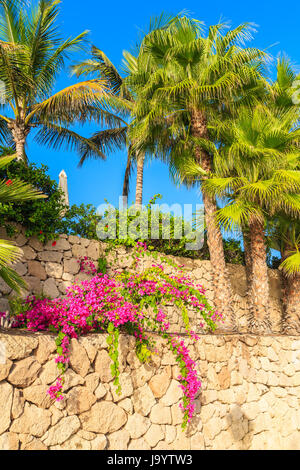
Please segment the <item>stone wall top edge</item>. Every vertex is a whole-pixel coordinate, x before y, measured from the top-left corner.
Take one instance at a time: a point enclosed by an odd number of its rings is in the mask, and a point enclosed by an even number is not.
[[[91,239],[84,238],[77,235],[57,234],[59,239],[69,240],[71,244],[82,244],[86,245],[92,243],[99,243],[103,246],[108,246],[107,242],[99,240]],[[177,256],[160,252],[161,256],[171,259],[180,264],[184,259],[188,263],[201,263],[201,265],[210,265],[210,260],[194,259],[182,256]],[[111,247],[112,250],[124,250],[128,252],[132,251],[132,248],[121,245],[115,247]],[[232,267],[234,269],[245,269],[244,265],[228,263],[227,264],[228,267]],[[25,233],[25,228],[20,225],[15,223],[10,224],[14,226],[23,234]],[[269,268],[269,272],[278,275],[282,275],[278,269],[273,269]],[[2,233],[1,236],[9,240],[15,240],[17,235],[13,237],[4,236]],[[37,238],[34,235],[33,237],[29,237],[26,243],[31,239]],[[4,227],[0,227],[0,231],[5,229]]]
[[[250,333],[210,333],[208,334],[198,334],[199,337],[204,339],[207,338],[226,338],[230,339],[237,338],[241,340],[250,337],[259,339],[262,338],[289,338],[292,340],[300,340],[300,335],[276,334],[269,334],[261,335]],[[56,338],[56,333],[44,331],[33,332],[28,330],[15,328],[15,329],[8,328],[4,328],[0,327],[0,335],[19,336],[30,336],[34,337],[43,336],[48,336]],[[79,337],[80,338],[82,337],[89,338],[101,335],[108,335],[104,332],[94,332],[92,333],[88,333]],[[180,336],[188,338],[188,335],[185,333],[176,333]],[[121,336],[132,337],[132,336],[125,333],[120,333]],[[155,336],[159,336],[154,332],[148,332]]]

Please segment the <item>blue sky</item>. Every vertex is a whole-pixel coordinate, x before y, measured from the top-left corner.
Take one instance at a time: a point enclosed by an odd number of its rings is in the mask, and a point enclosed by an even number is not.
[[[251,44],[263,49],[272,46],[269,51],[275,59],[281,50],[291,58],[300,73],[299,33],[300,1],[292,0],[285,4],[276,0],[253,0],[249,2],[225,1],[215,0],[211,2],[166,0],[136,1],[118,1],[104,2],[97,0],[61,0],[61,29],[65,37],[74,36],[85,30],[89,30],[89,41],[103,50],[118,67],[122,63],[122,50],[130,50],[134,45],[140,30],[147,30],[150,17],[158,15],[163,11],[175,14],[183,10],[189,11],[190,15],[210,25],[218,22],[220,18],[231,21],[232,27],[247,21],[256,23],[258,31]],[[47,164],[51,177],[58,179],[59,172],[64,169],[68,176],[70,199],[71,204],[91,203],[97,206],[103,203],[105,198],[115,205],[122,189],[126,158],[125,152],[119,152],[108,156],[107,161],[88,161],[83,168],[77,168],[78,158],[76,154],[62,150],[56,151],[35,144],[30,137],[27,152],[31,162]],[[177,189],[170,180],[167,166],[159,162],[148,162],[145,168],[144,201],[148,202],[155,193],[163,194],[163,202],[170,204],[177,203],[200,203],[201,199],[196,190],[188,190],[183,187]],[[56,87],[57,91],[75,81],[67,71],[59,79]],[[98,129],[94,126],[80,130],[84,135],[88,135]],[[129,200],[133,200],[135,187],[135,174],[131,181],[131,191]],[[83,57],[74,54],[73,62]]]

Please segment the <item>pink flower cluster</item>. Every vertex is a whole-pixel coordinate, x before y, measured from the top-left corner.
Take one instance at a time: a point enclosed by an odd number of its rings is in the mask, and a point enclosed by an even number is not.
[[[181,383],[180,387],[182,388],[184,395],[187,400],[187,404],[185,408],[181,402],[180,407],[187,413],[187,420],[189,423],[193,416],[195,408],[194,401],[196,397],[201,386],[201,381],[198,379],[196,369],[195,370],[196,363],[191,358],[188,350],[185,345],[183,340],[177,340],[173,337],[171,341],[172,346],[176,349],[177,353],[181,358],[185,364],[186,372],[185,376],[180,375],[178,379]]]
[[[155,265],[139,274],[117,274],[114,280],[105,274],[97,273],[94,264],[86,258],[80,260],[82,270],[95,274],[93,278],[68,287],[65,299],[39,299],[33,296],[26,299],[24,311],[16,316],[13,326],[27,329],[33,331],[54,331],[58,333],[56,362],[63,375],[69,362],[69,343],[71,339],[92,331],[104,332],[109,331],[110,325],[119,329],[124,329],[134,335],[140,343],[152,344],[145,331],[152,323],[155,331],[166,339],[179,361],[181,373],[179,377],[180,385],[184,393],[182,408],[184,412],[184,421],[188,422],[192,417],[194,410],[194,400],[201,385],[197,375],[195,362],[191,358],[188,350],[183,341],[169,333],[169,324],[161,306],[166,302],[180,303],[186,307],[193,307],[200,313],[202,320],[201,325],[206,325],[211,328],[215,328],[215,322],[221,319],[220,315],[211,309],[204,296],[204,289],[182,273],[171,275],[165,273],[162,265]],[[51,398],[62,399],[63,378],[61,375],[56,383],[49,388],[48,392]],[[157,312],[155,319],[149,317],[142,307],[145,304],[153,305]],[[145,252],[146,244],[139,243],[137,247],[138,256]],[[195,341],[199,338],[194,332],[188,331],[190,339]]]
[[[48,394],[50,395],[51,399],[55,399],[56,401],[60,401],[64,398],[62,394],[63,384],[63,378],[61,377],[59,377],[56,382],[55,385],[51,386],[48,390]]]
[[[125,285],[128,292],[137,303],[143,298],[147,297],[155,296],[159,304],[173,302],[171,303],[182,304],[199,312],[203,321],[199,323],[200,328],[204,328],[207,325],[212,328],[216,322],[220,322],[224,319],[222,315],[210,307],[205,297],[205,289],[200,285],[195,283],[190,277],[181,275],[165,275],[163,266],[159,265],[154,265],[148,270],[149,276],[141,275],[132,274],[126,281]]]
[[[84,257],[79,259],[78,262],[79,264],[80,262],[80,270],[81,272],[85,272],[87,274],[95,274],[97,273],[97,269],[94,264],[93,261],[89,260],[87,256]]]

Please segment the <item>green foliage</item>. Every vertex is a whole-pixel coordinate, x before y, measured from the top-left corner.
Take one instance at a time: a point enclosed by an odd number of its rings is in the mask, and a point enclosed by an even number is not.
[[[135,206],[129,207],[127,212],[120,212],[117,208],[111,217],[116,217],[116,229],[114,234],[114,227],[108,227],[106,243],[110,246],[121,246],[134,247],[137,241],[145,241],[149,251],[157,251],[169,255],[187,257],[187,258],[209,260],[209,252],[206,237],[204,236],[203,247],[197,250],[187,249],[186,245],[194,240],[194,236],[191,232],[192,228],[191,224],[184,221],[182,217],[175,216],[169,213],[165,213],[157,211],[155,214],[155,224],[159,219],[159,238],[153,238],[152,227],[151,223],[152,219],[152,206],[161,195],[155,195],[148,204],[144,212],[136,210]],[[244,256],[239,241],[234,239],[228,239],[224,241],[225,256],[226,262],[236,264],[244,264]],[[139,221],[136,225],[136,232],[133,237],[129,228],[126,238],[120,232],[120,226],[122,222],[126,222],[128,227],[135,225],[135,221]],[[180,227],[182,233],[191,234],[178,239],[176,236],[176,227]],[[108,211],[103,215],[109,220]],[[171,228],[169,233],[168,225]]]
[[[14,224],[19,224],[26,228],[26,236],[30,237],[35,235],[43,242],[53,239],[59,234],[63,233],[77,235],[83,238],[93,239],[97,239],[96,230],[96,226],[100,219],[96,212],[96,208],[92,204],[87,205],[81,204],[80,206],[74,205],[67,209],[64,204],[61,191],[56,181],[51,179],[48,173],[48,168],[45,164],[39,166],[33,163],[26,165],[22,162],[13,160],[6,168],[0,169],[0,179],[12,179],[19,178],[37,188],[47,196],[46,200],[25,201],[21,203],[15,203],[11,202],[0,205],[1,226],[5,227],[9,236],[12,236],[15,232]],[[11,153],[10,149],[2,148],[2,152],[6,154]]]
[[[184,229],[184,219],[176,218],[171,214],[163,213],[159,213],[160,239],[153,239],[151,236],[151,207],[156,200],[161,195],[157,195],[148,203],[146,210],[145,217],[149,217],[150,223],[147,229],[147,233],[137,238],[133,238],[129,236],[125,238],[120,238],[119,233],[120,217],[124,217],[124,213],[120,215],[116,208],[116,238],[107,238],[108,249],[112,246],[123,246],[132,247],[136,245],[136,241],[147,241],[149,251],[157,251],[168,255],[179,256],[195,259],[209,260],[209,252],[205,236],[203,246],[200,250],[187,250],[186,245],[190,240],[186,237],[179,239],[174,238],[174,229],[176,220]],[[99,222],[103,219],[97,212],[96,208],[92,204],[86,205],[82,204],[79,206],[73,205],[65,214],[63,219],[60,224],[59,233],[71,234],[90,239],[98,239],[96,229]],[[238,240],[229,238],[224,241],[225,258],[227,263],[238,264],[244,264],[244,255]],[[139,212],[135,213],[129,209],[126,215],[128,226],[138,218],[140,214]],[[170,235],[169,239],[162,239],[164,222],[170,220]],[[137,226],[137,231],[140,232],[140,227]]]
[[[98,260],[98,265],[97,272],[99,273],[106,274],[107,270],[108,263],[105,257],[100,257]]]
[[[10,236],[14,231],[14,223],[20,224],[26,228],[26,236],[29,237],[35,235],[42,241],[53,239],[56,233],[62,231],[62,222],[61,217],[64,206],[62,198],[62,193],[55,181],[51,179],[47,173],[48,167],[44,165],[38,166],[32,163],[27,166],[23,162],[17,161],[13,161],[5,168],[0,169],[0,179],[9,179],[13,180],[17,178],[30,184],[47,196],[44,200],[38,199],[30,201],[4,203],[0,205],[1,226],[5,226]]]
[[[59,229],[59,233],[62,233],[80,236],[80,237],[90,239],[97,239],[96,229],[97,225],[101,218],[97,213],[96,208],[91,204],[86,205],[82,203],[80,206],[72,205],[66,212],[62,221]]]
[[[274,269],[278,269],[281,263],[281,258],[273,254],[270,248],[267,247],[267,264],[269,268]]]
[[[116,392],[117,394],[121,394],[121,388],[119,378],[120,374],[119,363],[119,354],[118,350],[119,344],[119,329],[115,327],[111,321],[107,328],[108,335],[107,339],[108,349],[108,353],[113,362],[111,366],[111,373],[114,378],[114,385],[117,387]]]
[[[138,358],[141,363],[147,363],[150,359],[153,353],[151,351],[148,345],[143,342],[138,342],[136,346],[136,354]]]

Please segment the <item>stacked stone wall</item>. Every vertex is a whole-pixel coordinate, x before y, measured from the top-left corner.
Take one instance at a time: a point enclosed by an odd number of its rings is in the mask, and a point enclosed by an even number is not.
[[[267,336],[250,335],[247,331],[248,312],[246,276],[244,266],[228,265],[231,280],[235,296],[234,305],[238,334],[203,334],[195,345],[190,345],[192,358],[196,361],[202,387],[196,402],[196,415],[184,433],[181,429],[182,413],[179,407],[181,395],[178,379],[179,370],[174,357],[161,340],[157,338],[160,355],[154,355],[150,364],[141,364],[135,355],[133,337],[121,336],[120,346],[121,380],[122,394],[117,396],[110,371],[110,360],[107,350],[106,335],[94,334],[72,341],[70,366],[66,374],[63,402],[58,403],[50,400],[46,390],[57,380],[58,372],[55,362],[55,337],[49,334],[27,332],[10,329],[0,329],[0,449],[96,449],[147,449],[164,450],[227,449],[300,449],[300,336],[281,336],[282,305],[281,300],[281,280],[279,271],[269,270],[271,296],[270,303],[272,334]],[[85,257],[97,264],[99,258],[105,258],[108,264],[108,274],[113,276],[115,271],[132,269],[131,251],[122,247],[109,250],[107,244],[62,234],[55,243],[49,241],[45,246],[36,238],[26,238],[22,228],[13,239],[23,251],[23,258],[14,267],[29,285],[23,296],[34,293],[54,298],[65,295],[66,287],[92,276],[80,271],[80,260]],[[193,260],[168,256],[170,260],[185,267],[189,275],[206,289],[206,296],[212,304],[214,300],[211,265],[209,261]],[[171,304],[166,309],[172,332],[182,333],[181,317]],[[8,302],[13,293],[0,279],[0,311],[9,310]],[[153,264],[153,258],[146,258],[137,269],[144,269]],[[199,331],[199,319],[191,313],[193,330]],[[172,272],[173,268],[161,260],[167,271]],[[5,232],[0,228],[0,238],[7,238]]]
[[[238,335],[204,336],[191,348],[192,356],[197,362],[199,373],[202,379],[202,389],[196,401],[196,414],[185,432],[181,430],[182,413],[179,407],[182,394],[178,380],[178,367],[173,356],[160,341],[161,354],[154,356],[151,364],[141,364],[135,355],[133,337],[121,336],[120,345],[121,383],[122,389],[121,396],[117,395],[110,371],[110,359],[107,352],[106,335],[93,334],[72,341],[70,366],[66,374],[64,389],[65,399],[61,402],[52,401],[45,391],[56,380],[58,372],[55,362],[55,337],[48,334],[32,334],[12,330],[0,331],[2,358],[0,365],[0,450],[90,449],[94,450],[133,449],[174,450],[228,449],[244,450],[251,449],[300,449],[300,337]]]
[[[108,274],[113,275],[116,270],[120,271],[130,269],[132,262],[131,250],[124,247],[110,248],[106,243],[80,238],[76,236],[61,235],[56,242],[49,242],[44,245],[36,237],[26,238],[23,229],[19,227],[19,233],[12,239],[23,251],[23,259],[15,265],[16,271],[24,278],[28,285],[28,291],[23,294],[43,294],[51,298],[59,297],[64,295],[67,287],[76,282],[92,277],[80,271],[80,259],[86,257],[97,265],[99,257],[106,258],[108,265]],[[237,331],[247,333],[249,305],[247,299],[247,286],[245,268],[240,265],[229,265],[228,268],[234,293],[234,307]],[[212,277],[212,269],[210,261],[195,260],[178,257],[168,256],[168,259],[180,266],[184,266],[189,275],[206,289],[206,296],[213,306],[214,297]],[[280,333],[282,328],[281,276],[279,271],[269,269],[270,291],[270,316],[273,333]],[[182,332],[184,329],[182,319],[171,304],[167,309],[168,320],[171,326],[171,331]],[[0,279],[0,311],[8,310],[8,298],[14,294],[9,287]],[[155,260],[149,257],[140,263],[140,269],[151,266]],[[198,332],[199,318],[194,318],[192,325],[193,329]],[[0,238],[7,238],[5,229],[0,229]],[[172,272],[173,268],[162,261],[167,271]],[[192,319],[194,312],[190,312]]]

